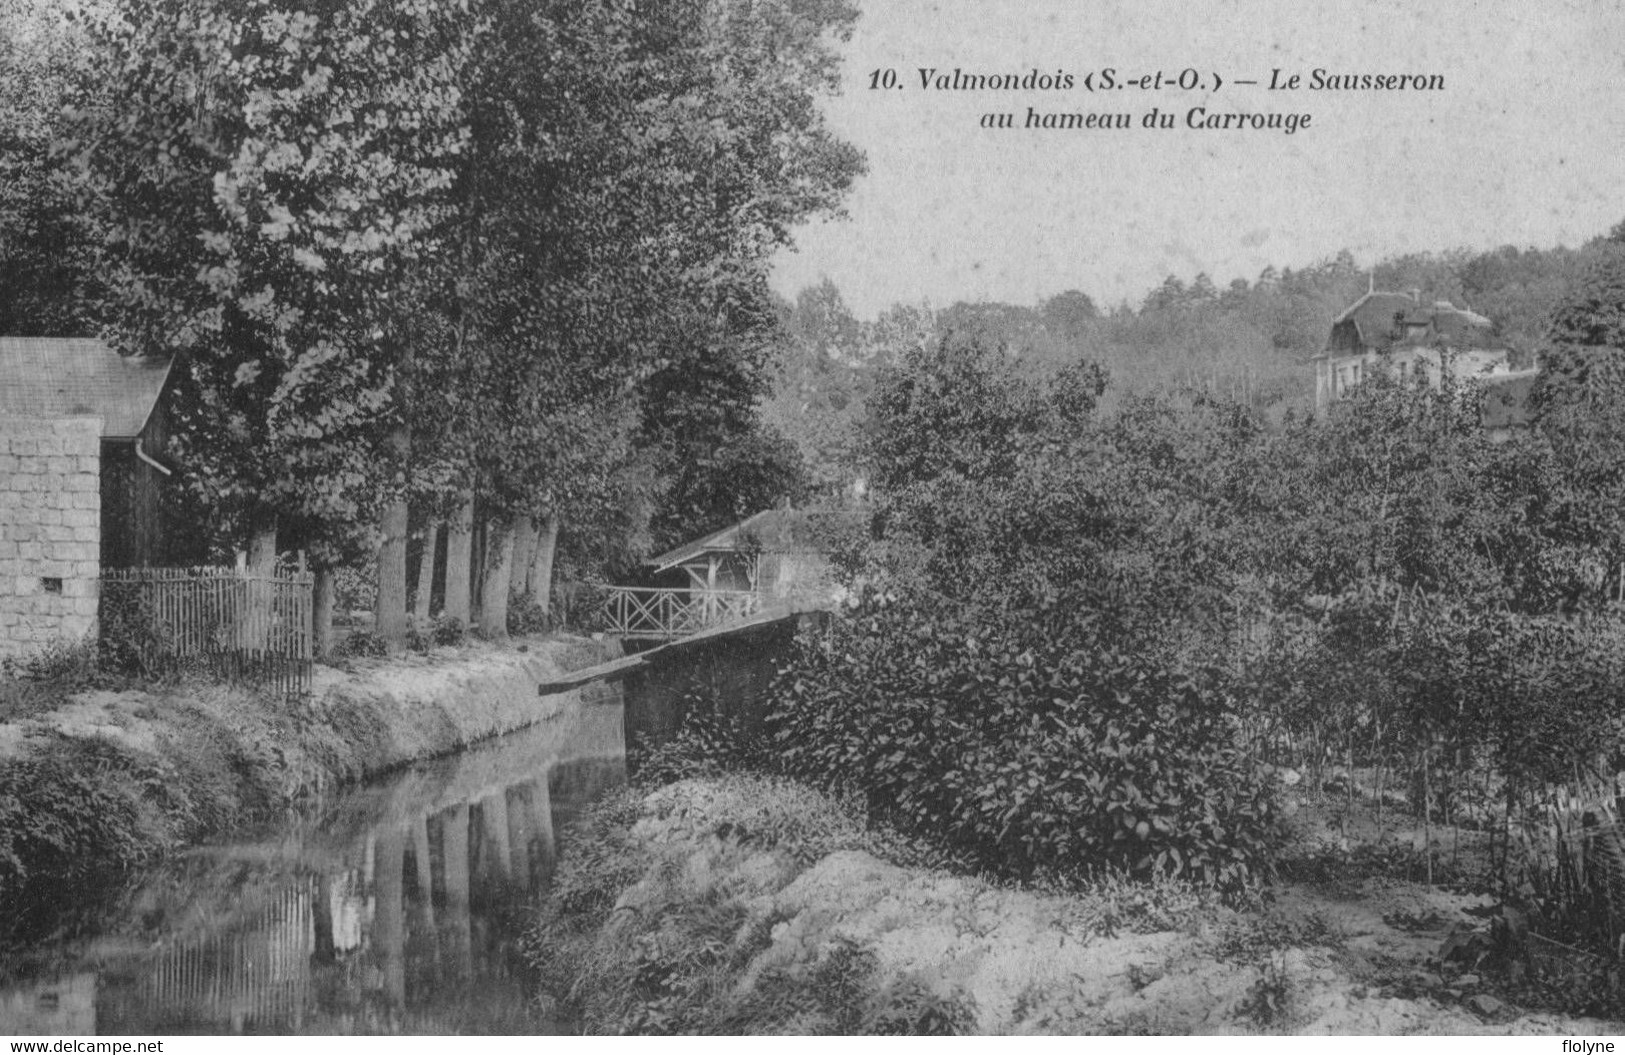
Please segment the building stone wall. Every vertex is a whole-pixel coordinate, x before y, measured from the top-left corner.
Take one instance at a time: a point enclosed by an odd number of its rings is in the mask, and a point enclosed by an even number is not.
[[[0,657],[23,657],[55,641],[77,642],[95,634],[99,591],[100,473],[101,419],[93,417],[44,420],[12,418],[0,419]]]

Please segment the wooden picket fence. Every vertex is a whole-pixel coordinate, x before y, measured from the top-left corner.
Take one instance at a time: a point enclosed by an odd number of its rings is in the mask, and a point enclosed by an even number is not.
[[[102,630],[104,643],[133,651],[132,659],[150,673],[200,667],[221,680],[255,684],[292,697],[310,692],[313,667],[313,575],[309,572],[278,572],[262,577],[237,568],[201,567],[193,568],[140,568],[105,570],[102,576]]]

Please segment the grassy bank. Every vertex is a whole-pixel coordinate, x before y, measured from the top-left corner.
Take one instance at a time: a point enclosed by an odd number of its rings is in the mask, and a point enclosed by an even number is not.
[[[845,851],[919,860],[926,851],[916,845],[867,831],[855,809],[787,780],[738,775],[678,782],[652,794],[622,788],[594,807],[575,829],[536,926],[525,937],[551,1011],[590,1034],[672,1034],[805,1032],[958,1033],[967,1031],[975,1015],[962,993],[936,990],[916,980],[880,980],[872,954],[854,945],[840,945],[813,963],[759,963],[783,920],[770,901],[820,860]]]
[[[1166,879],[1140,883],[1110,873],[1065,884],[1014,884],[967,873],[924,848],[868,826],[857,809],[786,778],[733,773],[623,791],[603,801],[567,836],[561,867],[526,941],[550,1013],[592,1034],[1271,1033],[1405,1034],[1608,1033],[1618,1024],[1535,1012],[1533,997],[1440,950],[1485,900],[1395,875],[1335,848],[1335,831],[1311,804],[1296,831],[1300,878],[1282,877],[1263,898],[1225,905],[1209,890]]]
[[[549,676],[602,660],[604,646],[580,639],[544,639],[505,648],[476,645],[320,670],[312,696],[292,701],[205,682],[149,684],[100,676],[90,664],[69,653],[0,679],[0,944],[15,946],[79,925],[139,867],[191,843],[276,816],[290,805],[328,788],[452,750],[545,717],[562,702],[537,699],[535,685]]]

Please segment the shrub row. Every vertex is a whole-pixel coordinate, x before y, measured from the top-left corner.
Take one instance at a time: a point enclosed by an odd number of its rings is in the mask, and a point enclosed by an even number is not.
[[[824,786],[847,786],[862,793],[872,813],[966,851],[987,868],[1026,878],[1042,872],[1084,873],[1112,867],[1143,875],[1176,874],[1227,886],[1242,885],[1265,869],[1280,835],[1280,813],[1271,781],[1238,745],[1234,711],[1216,673],[1183,674],[1149,652],[1129,653],[1091,635],[1088,620],[1077,620],[1061,635],[1042,620],[991,621],[984,614],[876,598],[801,643],[780,683],[770,721],[783,765],[792,773]]]

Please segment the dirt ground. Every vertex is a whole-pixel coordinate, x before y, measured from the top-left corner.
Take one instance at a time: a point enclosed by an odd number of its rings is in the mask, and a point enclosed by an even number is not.
[[[1245,918],[1256,931],[1293,936],[1301,940],[1279,954],[1288,977],[1298,982],[1280,1024],[1305,1033],[1616,1034],[1620,1023],[1554,1013],[1525,986],[1513,986],[1496,965],[1483,962],[1482,944],[1453,955],[1450,948],[1475,934],[1488,936],[1488,918],[1498,903],[1478,877],[1485,875],[1484,835],[1443,826],[1428,832],[1390,809],[1380,830],[1369,799],[1349,809],[1346,798],[1336,795],[1306,803],[1297,821],[1298,839],[1278,881],[1267,888],[1259,910]],[[1432,835],[1434,878],[1428,881],[1425,849]],[[1263,968],[1266,975],[1278,962],[1266,955]]]

